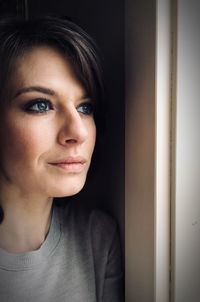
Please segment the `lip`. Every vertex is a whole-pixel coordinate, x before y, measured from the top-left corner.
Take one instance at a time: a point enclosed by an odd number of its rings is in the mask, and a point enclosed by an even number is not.
[[[57,168],[63,169],[64,170],[68,172],[71,172],[76,173],[80,172],[84,169],[86,162],[87,162],[85,158],[81,156],[69,156],[69,157],[57,160],[53,162],[50,162],[49,164]]]

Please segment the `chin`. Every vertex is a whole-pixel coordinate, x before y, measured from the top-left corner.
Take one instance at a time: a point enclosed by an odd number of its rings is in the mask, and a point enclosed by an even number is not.
[[[51,196],[55,198],[65,197],[72,196],[77,194],[81,191],[84,186],[85,182],[86,179],[82,180],[81,180],[74,182],[68,181],[66,184],[66,182],[61,185],[54,187],[54,192],[51,192]]]

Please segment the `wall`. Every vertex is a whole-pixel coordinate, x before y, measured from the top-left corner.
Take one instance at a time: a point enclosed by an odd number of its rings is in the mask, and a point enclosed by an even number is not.
[[[128,0],[126,3],[126,302],[154,302],[154,253],[154,193],[155,177],[155,90],[156,34],[156,2],[152,0],[150,1],[134,1]]]
[[[200,137],[199,133],[200,125],[200,102],[199,98],[200,92],[200,34],[199,36],[200,20],[199,16],[200,8],[200,2],[196,0],[179,0],[177,3],[177,39],[176,46],[177,50],[176,71],[174,78],[176,82],[176,87],[174,103],[174,117],[175,121],[174,136],[175,141],[174,150],[174,178],[173,207],[172,211],[173,217],[173,248],[172,252],[173,262],[173,301],[178,302],[199,302],[200,290],[199,284],[200,276],[200,262],[199,258],[200,252],[200,187],[199,183],[200,175]]]

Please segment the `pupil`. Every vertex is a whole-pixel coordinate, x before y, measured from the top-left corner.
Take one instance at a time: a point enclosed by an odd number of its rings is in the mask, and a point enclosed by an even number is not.
[[[85,104],[83,107],[83,111],[86,113],[91,113],[91,105],[89,104]]]
[[[42,102],[38,104],[39,108],[40,111],[41,109],[41,111],[46,109],[46,104],[43,102]]]

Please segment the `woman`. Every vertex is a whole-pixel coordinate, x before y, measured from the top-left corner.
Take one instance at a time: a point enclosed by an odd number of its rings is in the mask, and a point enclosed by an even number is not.
[[[54,198],[74,195],[80,191],[84,185],[95,145],[96,135],[101,129],[101,113],[102,91],[101,72],[94,44],[85,32],[72,22],[54,17],[45,17],[33,20],[5,20],[0,23],[0,96],[1,105],[0,120],[0,199],[1,213],[0,236],[0,302],[16,301],[44,302],[66,301],[73,302],[108,301],[113,302],[122,301],[121,292],[121,271],[118,238],[115,223],[106,215],[98,211],[87,211],[74,203],[65,203],[60,207],[55,206]]]

